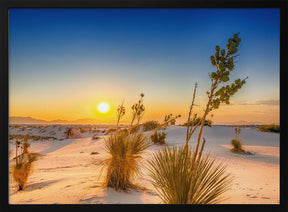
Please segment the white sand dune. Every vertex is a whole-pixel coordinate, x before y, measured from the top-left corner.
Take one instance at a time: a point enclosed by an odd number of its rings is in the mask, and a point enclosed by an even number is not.
[[[10,129],[10,134],[26,134],[28,130],[30,135],[54,136],[56,140],[31,141],[30,152],[40,152],[42,155],[34,164],[33,172],[29,178],[26,186],[23,191],[17,191],[17,187],[11,179],[9,186],[9,200],[10,204],[125,204],[162,204],[161,200],[153,188],[146,173],[143,168],[143,176],[135,180],[138,185],[141,185],[141,189],[125,192],[119,192],[110,188],[108,189],[103,187],[103,178],[105,174],[99,177],[100,169],[97,165],[97,161],[102,160],[108,157],[103,145],[104,137],[104,130],[108,128],[104,126],[97,132],[84,132],[82,138],[74,139],[66,139],[64,134],[65,126],[47,126],[45,132],[40,132],[41,129],[34,128],[22,130],[18,129]],[[223,195],[227,198],[220,204],[279,204],[279,145],[280,141],[279,134],[273,133],[260,132],[251,128],[242,128],[240,136],[244,149],[254,154],[250,155],[243,155],[230,152],[231,147],[230,142],[235,136],[234,127],[215,126],[204,128],[204,136],[206,140],[205,152],[217,155],[218,159],[224,162],[228,167],[227,171],[233,175],[234,179],[232,188]],[[167,128],[167,137],[166,141],[167,145],[183,145],[185,141],[186,128],[178,126],[171,126]],[[148,158],[153,152],[163,147],[155,145],[148,149],[146,154],[144,154],[143,159]],[[190,142],[193,147],[195,144],[196,134]],[[96,134],[101,138],[94,140],[90,137]],[[10,142],[10,149],[15,149],[13,142]],[[10,159],[10,165],[13,161],[13,152]]]

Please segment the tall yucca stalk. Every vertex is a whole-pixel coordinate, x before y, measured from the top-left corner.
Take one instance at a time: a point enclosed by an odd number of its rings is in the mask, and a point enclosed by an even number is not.
[[[193,164],[193,156],[192,149],[185,147],[187,151],[183,151],[183,147],[167,147],[153,154],[152,158],[148,162],[148,173],[152,180],[152,184],[155,188],[163,202],[166,204],[211,204],[218,203],[221,199],[221,194],[228,190],[231,184],[232,177],[228,174],[225,173],[226,167],[222,164],[216,162],[216,158],[208,155],[201,158],[199,158],[198,165]],[[194,166],[194,173],[190,172],[191,166]],[[189,189],[193,196],[189,197]]]
[[[134,134],[129,134],[125,132],[120,132],[111,135],[105,138],[105,146],[106,150],[111,156],[107,159],[106,159],[104,163],[107,167],[106,186],[109,187],[115,188],[115,190],[122,190],[126,191],[130,188],[134,187],[132,181],[134,177],[140,174],[139,165],[141,164],[142,154],[151,144],[145,137],[143,133],[139,131]]]

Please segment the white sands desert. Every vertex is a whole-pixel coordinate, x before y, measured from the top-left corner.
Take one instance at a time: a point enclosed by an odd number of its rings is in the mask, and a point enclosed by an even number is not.
[[[112,189],[103,188],[102,184],[104,175],[99,177],[100,170],[97,161],[108,157],[103,145],[106,130],[108,126],[95,126],[93,131],[88,131],[83,133],[81,138],[73,139],[65,139],[65,135],[66,125],[52,125],[44,126],[38,125],[30,126],[20,125],[20,128],[10,127],[9,134],[24,134],[54,137],[57,139],[40,140],[36,141],[30,139],[30,152],[37,152],[41,154],[37,161],[33,163],[33,171],[28,180],[25,189],[21,191],[17,191],[17,187],[11,178],[9,185],[9,203],[12,204],[161,204],[161,200],[153,189],[144,168],[142,177],[135,179],[136,183],[142,187],[140,189],[127,192],[119,192]],[[261,132],[251,128],[241,128],[241,132],[239,138],[243,145],[243,149],[254,154],[251,155],[236,154],[229,151],[232,147],[230,143],[235,136],[234,127],[216,126],[204,127],[204,136],[206,140],[205,152],[217,155],[218,160],[220,160],[228,166],[227,172],[231,173],[234,178],[232,188],[224,194],[225,200],[220,204],[279,204],[279,173],[280,169],[279,164],[279,145],[280,139],[278,133]],[[181,145],[185,142],[186,128],[178,126],[170,126],[166,129],[167,134],[166,145]],[[143,156],[143,160],[147,159],[156,150],[163,147],[159,145],[152,145]],[[11,139],[9,147],[12,151],[9,164],[12,165],[15,154],[15,140]],[[192,137],[190,144],[195,146],[195,137]],[[91,129],[90,125],[80,127],[86,129]],[[91,139],[95,135],[100,137],[97,139]]]

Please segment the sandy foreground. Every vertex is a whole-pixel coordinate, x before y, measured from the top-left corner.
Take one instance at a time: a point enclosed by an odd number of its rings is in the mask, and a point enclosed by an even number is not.
[[[105,169],[103,175],[99,175],[101,170],[96,162],[108,157],[103,145],[105,134],[105,126],[98,126],[97,131],[91,132],[83,132],[82,138],[72,139],[65,139],[64,133],[66,126],[51,126],[35,127],[22,129],[16,128],[10,128],[9,134],[27,134],[57,137],[56,141],[52,139],[35,141],[30,140],[30,152],[39,152],[42,156],[33,164],[33,171],[29,178],[26,186],[23,191],[17,191],[17,187],[14,183],[10,175],[9,192],[9,203],[12,204],[162,204],[161,200],[153,188],[144,168],[142,177],[135,179],[135,183],[141,187],[137,190],[133,190],[128,192],[119,192],[112,189],[103,187],[103,180],[105,176]],[[205,152],[215,155],[220,160],[228,166],[227,171],[233,175],[234,179],[232,188],[223,195],[226,199],[221,202],[221,204],[279,204],[280,194],[279,195],[280,183],[279,149],[280,141],[279,134],[275,133],[260,132],[255,129],[249,128],[242,128],[239,138],[242,142],[244,149],[254,154],[250,155],[243,155],[230,152],[231,147],[230,142],[235,136],[234,127],[214,126],[204,128],[204,136],[206,140]],[[167,127],[167,137],[166,141],[167,145],[183,145],[185,141],[186,131],[186,127],[174,126]],[[143,161],[149,158],[157,150],[163,147],[155,144],[147,150],[143,157]],[[11,140],[9,146],[12,151],[9,164],[12,165],[15,154],[15,148],[14,141]],[[191,139],[190,144],[194,147],[196,135]],[[99,139],[91,139],[95,135],[99,135]]]

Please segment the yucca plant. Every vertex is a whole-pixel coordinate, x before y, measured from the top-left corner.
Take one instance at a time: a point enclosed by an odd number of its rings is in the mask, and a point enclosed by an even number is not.
[[[26,183],[30,174],[31,174],[32,166],[32,161],[33,163],[36,159],[35,155],[30,155],[30,153],[28,149],[30,145],[28,142],[29,135],[27,133],[27,135],[23,137],[22,142],[18,141],[17,137],[16,140],[16,156],[15,158],[16,162],[12,170],[12,176],[14,180],[18,185],[18,191],[23,190]]]
[[[216,157],[212,157],[207,155],[200,158],[197,165],[193,164],[193,153],[191,148],[188,148],[188,151],[183,151],[183,147],[166,147],[153,154],[152,158],[148,162],[148,173],[152,180],[152,184],[162,200],[166,204],[213,204],[218,203],[221,199],[221,195],[230,188],[232,178],[230,174],[226,174],[226,166],[216,161]],[[193,172],[190,172],[192,166],[194,167]],[[189,198],[189,192],[193,195]]]
[[[161,124],[157,121],[148,121],[142,124],[142,125],[144,132],[146,131],[150,131],[154,129],[160,125]]]
[[[220,163],[216,163],[216,158],[207,155],[202,157],[205,143],[205,139],[201,142],[203,129],[207,115],[212,111],[218,108],[223,103],[230,104],[230,97],[234,95],[246,82],[246,78],[242,80],[240,79],[235,80],[231,85],[225,85],[229,80],[230,73],[234,68],[234,59],[238,56],[234,54],[238,51],[238,46],[241,40],[236,33],[228,41],[226,46],[227,52],[224,48],[220,51],[220,46],[215,46],[215,56],[210,56],[211,64],[218,69],[209,75],[211,82],[211,89],[207,91],[208,99],[202,118],[197,122],[197,114],[192,115],[196,93],[197,83],[195,85],[192,101],[188,116],[187,124],[186,139],[184,147],[176,148],[168,148],[161,150],[153,156],[148,166],[149,174],[152,179],[152,183],[164,203],[171,204],[213,204],[219,202],[222,193],[228,190],[232,179],[229,174],[226,174],[226,167]],[[192,151],[188,144],[192,136],[198,127],[200,127],[197,138],[195,150]]]
[[[162,145],[166,143],[165,141],[167,134],[167,133],[163,131],[164,132],[159,132],[155,131],[155,133],[150,136],[152,137],[150,137],[152,142],[155,144],[159,144]]]
[[[154,132],[167,125],[172,121],[181,116],[173,117],[171,114],[165,117],[164,123],[159,125],[152,131],[145,135],[143,131],[137,128],[137,130],[132,130],[139,126],[139,122],[142,116],[144,111],[143,100],[144,94],[140,94],[141,99],[137,102],[139,103],[133,105],[132,110],[132,119],[130,127],[127,131],[121,130],[116,129],[116,131],[104,138],[104,146],[109,156],[107,159],[100,161],[100,164],[107,168],[107,171],[105,180],[105,184],[107,187],[111,187],[117,190],[121,190],[126,191],[136,186],[133,183],[133,179],[137,176],[141,174],[139,167],[140,167],[141,163],[142,156],[145,150],[150,147],[152,143],[149,138]],[[117,123],[117,127],[124,113],[120,113],[121,111],[125,111],[125,109],[122,102],[118,114]],[[132,125],[135,119],[137,120],[136,125]],[[103,168],[100,173],[100,177],[101,176]]]
[[[105,138],[105,146],[106,150],[111,156],[103,162],[107,167],[106,186],[109,187],[115,188],[115,190],[121,190],[126,191],[130,188],[133,188],[134,186],[132,182],[134,177],[140,174],[139,166],[142,158],[142,154],[151,144],[144,136],[143,132],[139,131],[133,134],[129,134],[126,132],[121,132],[114,134],[110,135]]]
[[[233,147],[231,150],[232,152],[237,153],[244,153],[244,150],[242,149],[242,145],[239,139],[233,139],[232,138],[231,143]]]
[[[231,143],[233,147],[231,150],[232,152],[237,153],[244,153],[246,152],[242,149],[242,145],[240,140],[239,139],[239,135],[241,131],[241,128],[240,127],[236,127],[235,129],[236,139],[232,139],[231,142]]]

